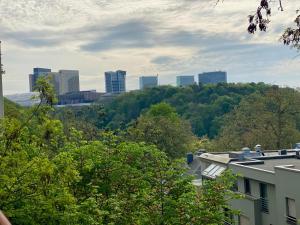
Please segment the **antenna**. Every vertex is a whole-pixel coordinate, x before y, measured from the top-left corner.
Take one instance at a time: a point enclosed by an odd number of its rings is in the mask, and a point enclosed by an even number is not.
[[[3,92],[2,79],[2,75],[6,72],[3,70],[2,57],[1,44],[1,40],[0,42],[0,119],[4,117],[4,101]]]

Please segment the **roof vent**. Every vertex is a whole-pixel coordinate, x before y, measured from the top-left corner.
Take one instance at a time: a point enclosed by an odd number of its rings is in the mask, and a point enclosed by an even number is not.
[[[242,148],[243,153],[246,154],[250,154],[251,152],[250,148],[246,147]]]
[[[283,149],[285,150],[279,150],[278,153],[280,155],[287,155],[287,150]]]

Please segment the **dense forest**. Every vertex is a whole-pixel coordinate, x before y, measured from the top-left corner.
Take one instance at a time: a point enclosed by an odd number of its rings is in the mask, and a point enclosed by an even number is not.
[[[91,140],[85,138],[86,134],[74,127],[65,127],[61,121],[56,119],[56,115],[52,105],[55,101],[53,93],[47,83],[41,83],[39,88],[41,103],[31,108],[22,108],[8,101],[5,101],[6,116],[0,123],[0,208],[14,225],[38,225],[42,224],[57,225],[114,225],[141,224],[166,225],[197,224],[201,225],[214,224],[222,224],[225,220],[229,220],[228,215],[239,213],[231,210],[228,204],[228,199],[241,197],[229,191],[234,184],[236,178],[228,172],[216,180],[204,182],[201,190],[197,190],[192,184],[193,177],[188,175],[184,160],[180,159],[189,148],[194,137],[189,123],[181,118],[174,108],[165,102],[153,105],[125,132],[120,131],[117,135],[110,131],[101,131],[99,135]],[[170,141],[174,141],[176,135],[180,141],[176,141],[174,147]],[[175,128],[176,132],[167,133]],[[182,131],[182,136],[176,133]]]
[[[141,91],[133,91],[119,96],[110,102],[105,104],[95,104],[91,106],[77,108],[75,107],[68,107],[56,110],[56,117],[62,121],[66,127],[75,127],[85,133],[87,139],[92,139],[99,136],[99,132],[105,130],[109,130],[121,136],[130,136],[130,129],[137,126],[137,122],[141,121],[141,119],[153,105],[165,103],[172,107],[181,119],[190,127],[181,131],[191,137],[190,143],[194,143],[194,148],[189,149],[192,151],[197,147],[215,151],[237,150],[244,146],[254,147],[257,143],[261,143],[265,149],[291,148],[294,144],[300,140],[299,132],[300,128],[299,121],[299,105],[300,94],[296,90],[289,88],[283,88],[262,83],[234,84],[223,84],[214,85],[195,85],[183,88],[168,86],[164,86],[152,88]],[[173,128],[179,133],[178,129]],[[191,128],[192,133],[189,132]]]

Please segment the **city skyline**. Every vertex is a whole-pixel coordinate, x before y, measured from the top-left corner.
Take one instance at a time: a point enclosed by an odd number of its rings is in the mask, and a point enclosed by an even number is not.
[[[285,6],[285,12],[281,12],[274,10],[271,23],[267,32],[250,35],[246,33],[248,11],[256,8],[257,1],[244,0],[240,1],[228,0],[217,6],[211,1],[185,1],[157,0],[146,2],[131,0],[125,4],[122,0],[102,1],[90,0],[82,2],[67,0],[43,1],[43,5],[36,0],[27,3],[23,0],[10,1],[3,0],[0,4],[1,21],[0,25],[1,31],[0,38],[3,42],[3,59],[4,67],[8,74],[3,78],[4,94],[21,93],[28,92],[28,84],[27,75],[33,66],[49,67],[55,70],[62,68],[72,68],[81,71],[81,86],[83,90],[96,89],[100,91],[105,91],[104,72],[114,68],[125,68],[128,72],[128,90],[138,89],[138,77],[142,74],[160,74],[161,84],[175,84],[174,76],[182,74],[197,74],[205,71],[226,70],[230,75],[228,82],[263,82],[282,85],[299,86],[300,82],[298,71],[300,71],[299,58],[296,51],[283,46],[278,40],[283,29],[294,19],[296,3],[292,2]]]

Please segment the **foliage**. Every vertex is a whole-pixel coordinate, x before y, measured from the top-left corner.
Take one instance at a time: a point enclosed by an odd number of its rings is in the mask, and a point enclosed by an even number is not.
[[[224,191],[230,189],[233,179],[227,173],[219,180],[208,182],[200,195],[190,181],[194,178],[188,175],[184,161],[178,160],[172,160],[163,152],[159,150],[153,145],[125,141],[109,132],[105,132],[101,134],[102,141],[88,141],[83,138],[83,133],[72,128],[65,136],[63,124],[58,120],[52,118],[53,114],[48,105],[41,104],[32,109],[22,113],[21,119],[6,117],[0,124],[0,207],[15,225],[59,224],[64,225],[137,224],[151,224],[155,225],[170,224],[222,224],[224,217],[223,208],[228,207],[227,195]],[[173,109],[166,104],[160,104],[152,108],[145,116],[156,118],[167,116],[169,120],[175,123],[180,123],[180,119]]]
[[[234,107],[238,105],[243,98],[255,92],[262,92],[269,87],[262,83],[257,84],[252,83],[248,84],[228,84],[208,85],[200,86],[196,85],[183,88],[179,88],[168,86],[157,87],[140,91],[135,91],[119,96],[111,103],[104,106],[106,113],[103,122],[103,126],[96,126],[99,128],[105,129],[109,128],[113,130],[116,129],[125,129],[132,124],[134,124],[136,119],[144,112],[148,110],[153,104],[157,104],[161,102],[169,103],[183,119],[188,120],[191,124],[193,133],[199,137],[206,136],[209,138],[213,138],[218,135],[224,115],[233,110]]]
[[[270,149],[274,149],[291,148],[293,144],[299,141],[300,137],[299,115],[300,111],[300,93],[292,89],[286,88],[280,88],[274,86],[262,95],[253,94],[246,99],[242,101],[240,105],[231,113],[226,118],[220,135],[217,140],[217,145],[224,150],[226,149],[237,150],[244,146],[252,147],[259,143],[265,148]]]
[[[192,148],[195,141],[190,125],[179,117],[174,108],[172,108],[169,104],[165,103],[160,103],[153,106],[137,120],[136,124],[128,129],[128,133],[129,139],[139,142],[144,142],[148,144],[152,144],[156,145],[159,149],[163,151],[172,158],[177,158],[185,156],[185,153],[192,150],[197,150]]]

